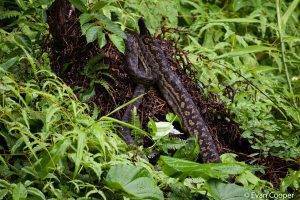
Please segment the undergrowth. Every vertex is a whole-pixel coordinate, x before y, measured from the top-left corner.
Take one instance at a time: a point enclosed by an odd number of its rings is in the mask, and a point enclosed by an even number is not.
[[[117,108],[106,116],[100,115],[101,108],[80,102],[71,89],[52,73],[48,55],[42,48],[44,39],[48,34],[45,11],[54,2],[49,0],[22,0],[10,1],[2,0],[0,4],[0,147],[0,199],[164,199],[195,199],[199,198],[220,199],[248,199],[248,194],[258,194],[267,193],[280,194],[299,189],[300,172],[291,170],[282,181],[279,189],[274,189],[272,184],[255,176],[254,172],[264,173],[263,167],[250,165],[236,161],[234,154],[223,154],[221,164],[199,164],[194,162],[199,151],[193,139],[183,141],[168,137],[168,133],[173,129],[172,122],[176,120],[176,116],[168,115],[166,122],[149,122],[150,133],[142,131],[137,118],[132,125],[115,119],[109,116],[128,104]],[[104,46],[109,38],[119,51],[124,52],[124,29],[137,30],[137,19],[143,16],[152,34],[160,34],[166,39],[171,39],[188,55],[182,64],[192,65],[197,73],[198,84],[206,93],[213,92],[226,104],[243,130],[243,137],[247,138],[257,153],[252,155],[253,160],[262,156],[272,155],[299,162],[300,155],[299,70],[299,1],[234,0],[230,1],[201,1],[183,0],[147,1],[137,0],[119,1],[111,0],[101,1],[69,0],[81,13],[80,19],[82,34],[86,36],[88,42],[97,41],[100,47]],[[155,166],[149,163],[147,154],[151,149],[126,145],[118,135],[118,128],[120,124],[133,128],[136,135],[142,134],[153,138],[155,145],[168,155],[168,147],[177,150],[173,157],[163,156]]]

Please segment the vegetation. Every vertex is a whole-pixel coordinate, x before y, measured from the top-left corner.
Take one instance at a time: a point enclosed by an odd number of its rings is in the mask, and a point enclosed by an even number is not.
[[[299,0],[230,0],[226,1],[184,0],[125,0],[69,0],[81,14],[79,18],[82,32],[88,43],[97,42],[101,48],[111,41],[120,52],[124,52],[124,30],[138,31],[137,21],[140,17],[144,18],[151,34],[161,34],[167,40],[176,41],[177,48],[181,49],[187,55],[181,64],[191,63],[196,74],[196,81],[206,94],[214,93],[223,102],[233,115],[243,131],[242,136],[249,141],[255,153],[249,155],[251,161],[238,161],[236,154],[228,153],[222,155],[222,163],[201,164],[196,162],[199,149],[193,138],[182,140],[171,137],[169,133],[178,117],[171,113],[167,115],[165,122],[148,121],[149,130],[141,126],[137,114],[133,115],[132,123],[125,123],[113,117],[115,113],[136,99],[117,107],[108,114],[100,113],[101,108],[89,103],[85,103],[53,72],[48,52],[44,48],[45,38],[49,36],[48,26],[46,20],[46,11],[54,0],[0,0],[0,168],[0,199],[174,199],[250,199],[259,199],[259,195],[272,193],[277,195],[291,193],[295,199],[300,186],[300,171],[290,169],[287,175],[281,179],[278,188],[257,175],[264,173],[264,167],[252,164],[257,159],[271,155],[300,164],[300,64]],[[126,126],[132,129],[137,138],[150,137],[156,142],[149,148],[141,146],[128,146],[118,135],[120,125]],[[148,155],[154,149],[164,152],[157,164],[151,164]],[[111,88],[104,80],[100,84]],[[176,151],[171,155],[169,149]]]

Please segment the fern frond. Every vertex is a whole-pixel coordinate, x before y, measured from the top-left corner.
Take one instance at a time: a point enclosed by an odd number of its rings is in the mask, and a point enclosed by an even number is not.
[[[137,112],[137,108],[134,106],[131,112],[131,124],[137,127],[142,128],[140,120]]]
[[[2,11],[0,14],[0,20],[8,19],[20,16],[21,14],[20,12],[16,11]]]

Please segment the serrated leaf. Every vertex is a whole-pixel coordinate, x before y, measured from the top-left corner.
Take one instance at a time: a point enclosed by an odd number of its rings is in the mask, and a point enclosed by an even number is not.
[[[77,133],[77,149],[75,159],[75,164],[74,177],[76,176],[79,170],[80,165],[82,161],[84,152],[84,149],[86,145],[86,133],[82,131],[78,130],[74,131],[74,133]]]
[[[102,33],[104,32],[99,30],[98,35],[98,42],[99,48],[103,48],[106,44],[107,42],[105,37],[105,33]]]
[[[86,102],[90,100],[94,95],[95,97],[96,92],[95,94],[95,89],[94,87],[90,87],[89,89],[80,95],[80,98],[82,102]]]
[[[296,171],[290,170],[288,175],[285,177],[281,183],[280,188],[282,192],[286,192],[288,188],[294,188],[295,190],[299,190],[300,186],[300,170],[298,171]]]
[[[21,13],[17,11],[13,11],[7,10],[8,11],[2,10],[1,11],[0,20],[8,19],[11,18],[16,17],[21,15]]]
[[[228,53],[226,53],[217,57],[217,59],[219,59],[229,57],[241,56],[247,54],[260,52],[267,51],[275,51],[278,49],[271,47],[256,45],[252,45],[254,46],[249,46],[244,48],[238,49],[236,49]]]
[[[19,7],[23,10],[27,10],[28,7],[27,7],[25,2],[22,0],[16,0],[17,3]]]
[[[87,28],[86,35],[87,43],[89,43],[93,42],[97,39],[99,28],[100,27],[94,26],[90,27],[88,30]]]
[[[4,199],[4,197],[11,191],[8,189],[0,189],[0,200]]]
[[[11,187],[10,186],[10,183],[5,180],[1,179],[0,180],[0,187],[7,188]]]
[[[8,70],[15,65],[16,65],[20,58],[18,56],[16,57],[11,58],[4,63],[0,64],[0,68],[5,69],[3,70]]]
[[[109,34],[109,37],[112,42],[115,46],[121,53],[125,53],[125,46],[124,39],[121,37],[115,34]]]
[[[84,13],[80,15],[79,20],[79,21],[81,25],[82,26],[93,19],[94,19],[94,16],[90,14],[86,13]]]
[[[114,35],[116,35],[121,38],[126,39],[126,35],[121,29],[118,24],[112,21],[108,18],[105,16],[101,14],[94,14],[93,16],[98,20],[101,25],[101,29],[102,28],[108,31]]]
[[[65,139],[58,142],[52,147],[50,151],[50,155],[49,156],[49,152],[45,152],[41,157],[42,158],[41,160],[37,165],[36,169],[38,173],[41,178],[44,178],[49,174],[50,170],[54,170],[56,165],[58,164],[61,159],[62,159],[71,143],[69,139]]]
[[[86,35],[88,29],[89,29],[95,25],[91,23],[87,23],[83,25],[82,24],[81,29],[82,35]]]
[[[27,196],[27,190],[23,184],[21,183],[16,184],[13,188],[12,192],[12,196],[13,200],[25,200]]]

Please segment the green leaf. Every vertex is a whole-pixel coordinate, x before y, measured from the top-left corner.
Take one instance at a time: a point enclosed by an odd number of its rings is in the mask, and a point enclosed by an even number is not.
[[[182,123],[179,117],[173,113],[168,113],[166,116],[166,120],[171,123],[178,122],[181,126],[182,124],[180,123]]]
[[[27,196],[27,191],[25,187],[22,183],[20,183],[16,184],[13,188],[12,195],[13,200],[23,200],[23,199],[25,200]]]
[[[124,191],[132,196],[133,196],[139,199],[147,199],[160,200],[164,199],[162,191],[157,187],[152,178],[146,177],[140,177],[138,178],[124,186]]]
[[[0,180],[0,187],[7,188],[11,187],[10,186],[10,183],[5,180],[1,179]]]
[[[177,158],[181,158],[187,160],[195,161],[197,158],[200,152],[199,150],[199,146],[196,139],[195,138],[191,138],[186,141],[186,144],[176,151],[173,157]]]
[[[18,56],[16,57],[11,58],[4,63],[0,64],[0,68],[1,68],[7,71],[8,70],[15,65],[16,65],[20,58]]]
[[[281,23],[284,31],[285,28],[283,27],[285,27],[288,20],[291,15],[297,7],[297,4],[298,6],[300,0],[294,0],[289,6],[287,10],[284,15],[283,15],[281,19]]]
[[[84,13],[80,15],[79,19],[81,26],[82,26],[88,22],[94,19],[94,16],[90,14],[86,13]]]
[[[4,197],[8,194],[10,190],[8,189],[0,189],[0,198],[1,200],[5,198]]]
[[[91,27],[87,30],[86,35],[87,43],[89,43],[93,42],[97,39],[99,28],[100,27],[94,26]]]
[[[26,6],[26,2],[25,2],[22,0],[16,0],[17,3],[19,7],[23,10],[27,10],[28,7]]]
[[[201,164],[194,162],[181,159],[174,158],[165,156],[161,156],[160,159],[160,165],[165,173],[170,176],[190,176],[195,178],[200,177],[208,179],[209,178],[225,179],[229,177],[229,175],[235,175],[243,173],[244,171],[251,170],[257,170],[257,168],[241,163],[213,163]]]
[[[222,19],[214,20],[209,21],[214,23],[216,22],[220,23],[220,22],[222,23],[227,22],[242,23],[260,23],[260,21],[256,19],[248,18],[230,18],[226,19]]]
[[[77,133],[77,148],[75,160],[75,164],[74,177],[76,176],[79,170],[80,165],[82,161],[84,152],[84,149],[86,145],[86,133],[82,131],[78,130],[74,131],[74,133]]]
[[[75,6],[75,8],[82,12],[82,13],[87,12],[86,1],[87,0],[69,0],[71,4]]]
[[[44,194],[38,189],[36,188],[31,187],[27,188],[28,193],[32,195],[33,196],[34,196],[39,199],[46,200],[46,198]]]
[[[142,173],[143,175],[147,174],[147,171],[141,167],[138,167],[130,165],[120,164],[121,165],[116,165],[111,167],[107,175],[106,180],[107,182],[108,180],[109,184],[114,186],[115,188],[120,189],[122,186],[127,184],[134,180],[136,177],[140,177]]]
[[[123,38],[115,34],[109,34],[109,37],[112,42],[121,53],[125,53],[125,44]]]
[[[50,170],[54,170],[56,165],[58,164],[61,159],[65,156],[67,148],[69,147],[71,143],[69,139],[63,139],[55,144],[51,149],[50,152],[50,156],[48,152],[43,153],[41,159],[40,163],[37,163],[37,165],[36,169],[38,173],[41,178],[45,178],[48,174]]]
[[[126,35],[121,29],[118,24],[112,21],[104,15],[97,13],[99,14],[94,14],[93,16],[98,20],[101,25],[101,29],[102,28],[124,39],[126,39]]]
[[[243,173],[237,177],[236,178],[236,182],[240,182],[241,183],[245,186],[248,186],[250,184],[256,186],[257,186],[262,182],[259,178],[249,171],[247,171]]]
[[[7,11],[1,10],[0,20],[2,20],[12,18],[17,17],[21,15],[21,13],[17,11]]]
[[[243,200],[256,199],[255,194],[254,192],[247,189],[243,187],[239,186],[235,184],[227,184],[214,180],[209,180],[208,183],[209,192],[215,200]]]
[[[236,49],[228,53],[226,53],[217,57],[217,59],[219,59],[229,57],[241,56],[247,54],[260,52],[267,51],[275,51],[278,49],[271,47],[256,45],[252,45],[254,46],[249,46],[245,48],[240,49]]]
[[[299,190],[300,186],[300,171],[296,171],[290,170],[288,175],[285,177],[281,183],[281,184],[280,188],[282,192],[286,192],[288,187],[295,189],[296,191]]]
[[[174,127],[172,124],[173,123],[167,122],[154,122],[153,126],[149,126],[152,128],[152,132],[153,138],[154,140],[158,140],[165,136],[166,136],[171,132]]]
[[[106,44],[107,42],[105,36],[105,34],[103,33],[104,32],[99,30],[98,33],[98,42],[99,48],[103,48]]]
[[[148,199],[159,200],[164,199],[162,191],[157,187],[154,181],[147,170],[144,169],[144,168],[131,165],[121,164],[117,164],[119,165],[112,166],[109,171],[106,178],[107,185],[112,188],[117,190],[121,190],[126,193],[131,197],[139,199]]]
[[[80,98],[82,102],[86,102],[90,100],[91,98],[95,96],[96,92],[95,94],[95,89],[93,85],[92,87],[91,87],[83,93],[81,95],[80,93]]]
[[[244,7],[251,6],[251,1],[247,0],[234,0],[233,2],[232,0],[232,5],[231,5],[233,10],[236,12],[237,11]]]
[[[83,24],[81,27],[81,29],[82,35],[86,35],[88,29],[89,29],[95,25],[91,23],[85,23],[87,24]]]

